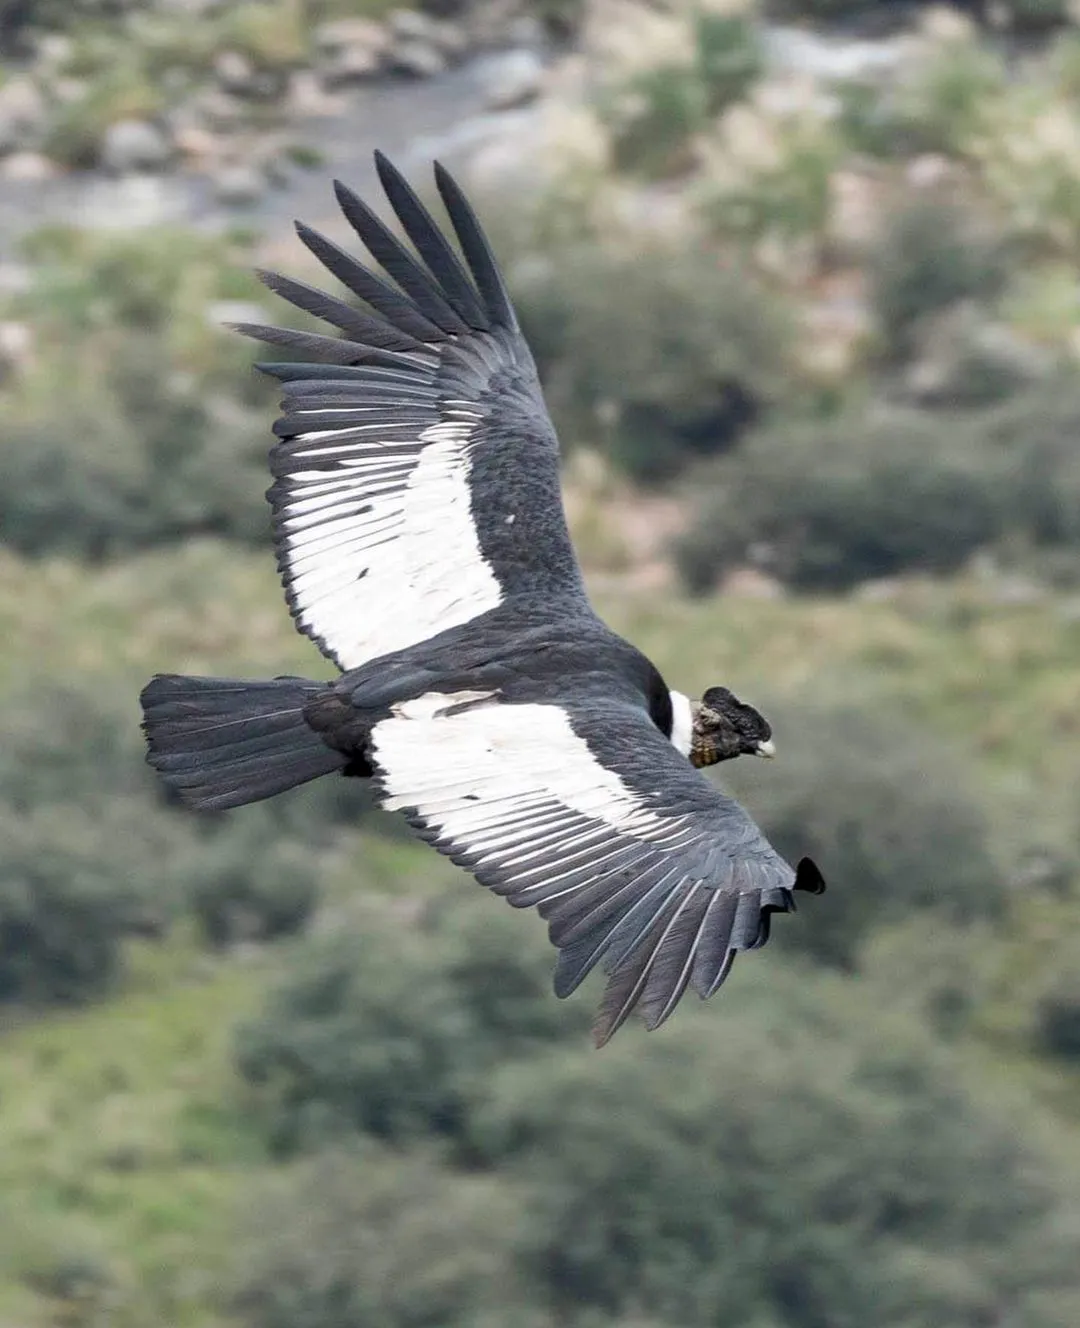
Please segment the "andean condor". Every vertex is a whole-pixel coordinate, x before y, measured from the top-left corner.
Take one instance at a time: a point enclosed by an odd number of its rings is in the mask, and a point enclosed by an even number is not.
[[[596,1043],[606,1042],[635,1008],[651,1030],[666,1020],[689,984],[705,998],[721,986],[737,952],[764,944],[772,912],[793,910],[793,890],[822,891],[823,878],[808,858],[792,871],[737,803],[713,787],[696,769],[743,754],[772,755],[771,729],[759,713],[716,686],[698,704],[669,688],[648,658],[605,626],[589,604],[562,508],[557,438],[500,272],[472,209],[451,176],[436,164],[435,180],[460,247],[460,257],[401,175],[379,154],[377,174],[414,253],[350,189],[335,185],[342,212],[387,276],[378,276],[322,235],[298,223],[300,240],[370,312],[290,278],[263,272],[269,289],[340,330],[340,338],[259,325],[239,329],[297,357],[259,366],[284,384],[283,413],[274,426],[270,500],[278,562],[294,622],[342,672],[330,683],[285,677],[261,682],[157,675],[141,694],[150,763],[193,808],[220,809],[251,803],[333,771],[373,779],[383,808],[402,810],[422,837],[516,907],[537,906],[558,949],[555,992],[566,997],[598,963],[609,976],[595,1027]]]

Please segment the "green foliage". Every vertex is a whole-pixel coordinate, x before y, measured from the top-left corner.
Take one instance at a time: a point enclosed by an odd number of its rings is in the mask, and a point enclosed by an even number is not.
[[[700,10],[691,15],[691,63],[650,66],[607,91],[601,110],[611,129],[614,161],[618,168],[657,177],[677,173],[684,164],[690,138],[730,105],[741,99],[762,73],[764,62],[758,25],[745,16]]]
[[[95,558],[192,534],[225,534],[239,538],[263,538],[268,524],[262,500],[266,446],[265,418],[248,409],[250,353],[210,323],[215,300],[231,300],[251,286],[232,271],[232,247],[189,235],[118,238],[51,232],[34,238],[29,253],[37,261],[33,291],[13,302],[12,314],[30,319],[40,353],[15,386],[1,450],[7,480],[0,498],[0,531],[12,546],[34,554],[57,548]],[[64,393],[54,390],[58,375],[64,379]]]
[[[1061,551],[1063,571],[1080,543],[1080,455],[1075,444],[1080,430],[1080,377],[1071,374],[1013,399],[986,417],[982,427],[1004,475],[1003,483],[1008,494],[1006,545]]]
[[[791,859],[806,853],[821,866],[830,887],[822,898],[808,900],[791,925],[776,926],[774,944],[806,951],[820,962],[850,966],[861,942],[873,929],[902,921],[924,909],[955,926],[985,922],[1001,915],[1005,893],[1004,871],[990,853],[987,814],[971,791],[960,755],[896,717],[846,703],[830,708],[803,695],[796,704],[766,707],[783,754],[765,778],[754,778],[750,803],[772,842]],[[733,767],[725,781],[741,789],[753,773]],[[825,753],[829,778],[819,777]]]
[[[1072,1062],[1080,1060],[1080,984],[1075,973],[1060,974],[1038,1003],[1036,1030],[1038,1040],[1046,1054]]]
[[[744,248],[754,249],[764,241],[778,243],[793,255],[796,266],[803,261],[798,254],[814,253],[820,246],[832,209],[832,177],[842,162],[843,143],[832,125],[813,114],[793,115],[771,128],[773,141],[762,160],[746,161],[732,179],[709,181],[702,195],[701,210],[706,221],[720,236],[737,239]]]
[[[3,816],[3,851],[0,860],[0,1002],[18,1001],[28,1003],[80,1001],[99,994],[110,984],[119,967],[121,942],[139,922],[138,892],[154,888],[154,879],[133,880],[130,871],[145,872],[149,862],[159,861],[163,846],[137,818],[114,808],[107,818],[72,806]]]
[[[758,432],[714,470],[696,519],[677,547],[678,563],[687,586],[704,593],[727,569],[752,561],[800,590],[831,590],[912,570],[942,572],[954,569],[1002,530],[1002,490],[985,451],[959,420],[911,412],[845,415],[834,420],[780,425]]]
[[[261,1018],[240,1030],[236,1064],[254,1090],[254,1099],[275,1150],[287,1152],[358,1130],[388,1141],[458,1135],[469,1097],[481,1089],[484,1076],[500,1059],[529,1052],[588,1018],[580,1006],[559,1006],[550,995],[550,957],[541,935],[489,898],[451,899],[422,911],[407,901],[364,909],[360,927],[329,942],[312,943],[294,974],[273,994]],[[526,962],[514,957],[526,944]]]
[[[538,1196],[528,1205],[533,1270],[560,1312],[577,1324],[589,1307],[616,1321],[634,1310],[690,1328],[715,1324],[719,1306],[732,1328],[763,1323],[802,1328],[824,1324],[981,1325],[990,1305],[1010,1304],[1021,1322],[1056,1323],[1069,1303],[1052,1308],[1053,1287],[1070,1287],[1068,1238],[1058,1224],[1070,1200],[1046,1172],[1035,1172],[1011,1122],[978,1105],[958,1080],[953,1062],[937,1056],[924,1038],[878,1009],[857,1010],[847,994],[773,974],[754,986],[754,1006],[725,1010],[723,1037],[703,1037],[705,1017],[646,1048],[627,1039],[599,1064],[585,1052],[555,1055],[495,1073],[476,1123],[485,1155],[535,1184]],[[1004,1241],[1016,1256],[1006,1265],[995,1256]]]
[[[51,159],[68,168],[82,170],[93,168],[98,162],[104,135],[111,125],[125,119],[154,119],[164,110],[163,93],[143,69],[128,62],[115,63],[104,71],[79,95],[58,107],[51,117],[43,143],[44,150]]]
[[[1003,253],[995,239],[980,232],[969,212],[947,202],[929,198],[904,207],[892,217],[869,265],[872,308],[876,316],[886,357],[894,362],[911,355],[919,329],[927,318],[963,300],[991,300],[1001,291],[1006,275]]]
[[[521,1198],[513,1187],[491,1177],[457,1175],[440,1167],[422,1151],[405,1157],[369,1146],[355,1152],[335,1151],[301,1164],[257,1193],[248,1222],[250,1233],[238,1273],[234,1307],[243,1323],[259,1328],[353,1328],[366,1323],[396,1328],[493,1328],[510,1320],[524,1328],[539,1328],[548,1321],[531,1315],[512,1260],[522,1216]]]
[[[719,1008],[687,1014],[659,1040],[628,1033],[600,1058],[583,1047],[536,1046],[527,1059],[500,1058],[488,1068],[460,1123],[468,1142],[468,1172],[422,1146],[388,1155],[365,1141],[355,1156],[333,1152],[282,1176],[270,1196],[260,1190],[236,1306],[248,1324],[336,1328],[367,1321],[399,1325],[515,1322],[582,1325],[641,1322],[708,1328],[721,1312],[733,1328],[769,1323],[785,1328],[867,1323],[923,1328],[942,1323],[981,1328],[989,1306],[1008,1304],[1025,1324],[1062,1325],[1069,1321],[1071,1274],[1069,1189],[1040,1167],[1005,1117],[979,1105],[948,1061],[915,1026],[876,1006],[853,1004],[850,983],[831,984],[754,959],[756,978]],[[1007,1264],[995,1256],[1003,1243],[1013,1252]],[[723,1036],[706,1035],[719,1019]]]
[[[780,305],[752,276],[723,264],[705,248],[655,250],[625,257],[591,244],[558,255],[555,267],[517,285],[514,293],[545,383],[546,396],[565,441],[586,440],[601,444],[618,467],[649,482],[669,477],[690,459],[727,449],[750,421],[779,397],[788,368],[791,327]]]
[[[285,840],[273,831],[270,815],[243,815],[205,835],[189,868],[191,905],[208,942],[219,947],[246,941],[270,941],[299,931],[310,918],[318,899],[318,883],[323,864],[311,845]]]

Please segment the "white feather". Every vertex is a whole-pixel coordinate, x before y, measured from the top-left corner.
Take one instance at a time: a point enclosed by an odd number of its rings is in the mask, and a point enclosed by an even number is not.
[[[670,691],[673,718],[671,736],[671,742],[681,755],[688,757],[692,749],[693,731],[693,714],[691,704],[688,698],[680,692]]]
[[[478,419],[474,409],[461,409],[423,431],[416,440],[422,447],[416,461],[384,453],[401,435],[392,429],[393,437],[359,437],[377,426],[353,424],[337,430],[309,432],[295,440],[302,456],[337,457],[337,466],[296,471],[286,477],[291,488],[283,504],[285,557],[299,624],[324,642],[344,669],[351,668],[473,619],[501,603],[501,588],[490,565],[483,557],[471,512],[469,445]]]
[[[564,710],[550,705],[482,705],[451,715],[446,710],[475,694],[450,695],[431,692],[396,706],[392,717],[376,725],[372,733],[372,753],[383,774],[384,808],[414,807],[459,844],[495,855],[508,849],[525,861],[531,857],[528,837],[520,832],[530,827],[540,837],[553,832],[559,823],[558,808],[565,809],[568,843],[577,841],[581,827],[572,814],[585,815],[620,832],[655,843],[666,842],[681,829],[681,821],[657,817],[616,772],[602,765],[574,731]]]

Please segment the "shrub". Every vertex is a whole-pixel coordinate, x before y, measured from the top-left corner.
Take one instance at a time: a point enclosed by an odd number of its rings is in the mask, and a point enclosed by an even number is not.
[[[675,552],[684,581],[691,590],[704,593],[728,569],[751,561],[800,590],[835,590],[911,570],[947,573],[1002,531],[1004,498],[999,475],[976,432],[959,418],[922,412],[849,413],[834,420],[784,424],[758,432],[702,479],[703,501]]]
[[[1010,1116],[977,1104],[949,1057],[938,1054],[918,1027],[887,1013],[850,982],[833,987],[778,968],[761,956],[743,1000],[726,991],[724,1010],[701,1011],[647,1042],[627,1036],[598,1058],[586,1051],[561,1051],[494,1070],[474,1119],[479,1152],[505,1176],[531,1183],[535,1192],[521,1214],[522,1259],[561,1322],[623,1322],[635,1312],[662,1323],[798,1328],[873,1323],[884,1328],[980,1328],[1005,1305],[1015,1322],[1064,1325],[1070,1321],[1072,1202],[1068,1186],[1040,1165]]]
[[[1075,974],[1062,974],[1040,998],[1036,1015],[1036,1035],[1039,1046],[1048,1054],[1063,1060],[1074,1062],[1080,1060],[1080,983]]]
[[[370,1323],[396,1328],[471,1328],[512,1323],[538,1328],[551,1321],[531,1314],[512,1260],[523,1208],[515,1188],[489,1177],[465,1176],[441,1168],[424,1154],[403,1157],[368,1145],[361,1152],[330,1152],[290,1170],[272,1186],[262,1185],[252,1201],[247,1246],[241,1256],[233,1307],[243,1323],[262,1328],[353,1328]]]
[[[272,815],[243,814],[205,833],[201,844],[184,865],[191,905],[208,943],[220,947],[244,941],[270,941],[299,931],[309,920],[317,903],[321,858],[312,846],[284,839],[274,828]]]
[[[169,861],[175,845],[175,828],[158,819],[148,821],[136,804],[115,800],[90,811],[64,803],[31,812],[0,813],[4,845],[0,863],[0,1001],[77,1003],[97,995],[107,988],[119,971],[123,938],[135,932],[158,928],[161,913],[169,910]]]
[[[951,203],[931,199],[919,201],[900,210],[893,217],[870,261],[871,304],[880,330],[885,356],[895,362],[911,355],[917,333],[927,318],[961,301],[991,299],[1001,291],[1006,273],[1001,247],[993,238],[980,232],[969,213]]]
[[[249,283],[232,271],[236,247],[187,235],[88,238],[57,230],[34,237],[27,252],[36,265],[33,291],[12,301],[10,313],[31,323],[39,356],[14,385],[1,452],[7,480],[0,498],[0,534],[15,547],[35,554],[52,548],[97,557],[198,532],[243,538],[264,536],[268,523],[262,498],[268,441],[265,413],[246,409],[255,392],[249,348],[210,324],[214,299],[234,299]]]
[[[728,106],[741,99],[763,71],[764,59],[758,27],[750,18],[737,14],[711,13],[703,9],[690,15],[690,55],[687,63],[662,63],[646,68],[608,89],[600,110],[611,129],[614,164],[617,168],[659,176],[670,175],[686,165],[686,150],[690,139]]]
[[[428,910],[420,921],[409,917],[401,900],[395,908],[373,905],[363,912],[359,931],[309,945],[295,972],[272,994],[261,1017],[241,1030],[236,1052],[239,1070],[251,1086],[273,1147],[286,1152],[357,1130],[391,1142],[426,1136],[457,1137],[471,1094],[482,1091],[483,1077],[498,1060],[525,1053],[573,1028],[582,1027],[589,1014],[580,1005],[562,1006],[551,997],[552,956],[534,919],[525,919],[479,894],[474,900],[453,899]]]
[[[1073,554],[1080,542],[1080,457],[1075,442],[1080,433],[1080,375],[1072,374],[1033,389],[984,416],[981,426],[997,465],[1001,467],[1009,497],[1003,541],[1049,550],[1059,549]]]
[[[992,919],[1001,911],[1006,885],[1002,869],[990,853],[987,814],[972,793],[959,756],[938,739],[893,715],[803,698],[787,719],[784,705],[767,708],[784,756],[763,777],[754,778],[752,801],[755,816],[779,851],[793,859],[806,853],[818,863],[828,881],[828,893],[801,909],[795,924],[777,930],[776,945],[800,949],[829,964],[851,965],[863,937],[876,927],[907,920],[913,913],[926,910],[959,926]],[[738,789],[755,773],[734,768],[726,781]]]
[[[726,450],[751,420],[780,396],[788,375],[791,327],[781,307],[752,277],[718,262],[715,255],[703,249],[648,251],[627,257],[592,244],[557,254],[553,266],[516,285],[515,295],[545,383],[545,392],[565,444],[578,440],[602,444],[614,463],[640,479],[655,480],[671,476],[690,459]]]

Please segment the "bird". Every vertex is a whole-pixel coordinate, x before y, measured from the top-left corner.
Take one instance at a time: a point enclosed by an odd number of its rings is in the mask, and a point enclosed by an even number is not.
[[[592,1034],[600,1047],[635,1013],[651,1031],[664,1023],[689,987],[707,999],[723,985],[737,953],[764,945],[773,913],[794,911],[796,890],[818,895],[826,884],[816,864],[804,856],[793,870],[746,812],[702,774],[706,767],[744,755],[773,756],[772,732],[763,715],[722,686],[709,687],[698,702],[670,688],[650,659],[604,624],[590,604],[563,510],[557,439],[532,358],[491,246],[465,193],[441,164],[433,167],[449,233],[385,156],[376,152],[376,172],[405,240],[347,185],[333,183],[340,210],[381,272],[299,221],[298,239],[354,300],[273,272],[257,273],[268,290],[337,330],[333,336],[274,325],[235,325],[282,357],[256,366],[281,384],[284,396],[269,457],[273,541],[291,618],[340,672],[328,682],[290,676],[259,680],[156,674],[140,694],[148,761],[183,803],[215,811],[255,802],[333,772],[370,781],[383,808],[402,812],[419,837],[517,908],[536,907],[557,950],[554,993],[568,997],[598,965],[607,977]]]

